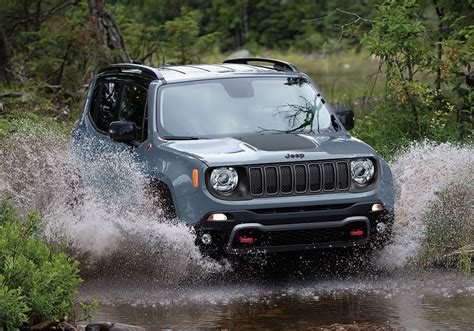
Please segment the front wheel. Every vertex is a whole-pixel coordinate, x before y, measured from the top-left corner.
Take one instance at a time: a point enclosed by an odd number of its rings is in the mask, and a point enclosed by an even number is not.
[[[145,189],[147,198],[148,197],[151,199],[153,207],[157,208],[161,211],[164,218],[170,220],[176,218],[176,210],[173,201],[171,192],[169,188],[166,184],[161,181],[152,178]]]

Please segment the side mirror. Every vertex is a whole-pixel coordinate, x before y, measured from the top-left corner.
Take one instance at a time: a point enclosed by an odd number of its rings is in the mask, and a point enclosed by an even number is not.
[[[109,135],[111,139],[119,142],[130,143],[136,139],[136,126],[134,122],[128,121],[115,121],[110,123],[109,128]]]
[[[344,110],[336,110],[336,114],[346,130],[352,130],[354,127],[355,123],[355,119],[354,112],[351,110],[346,109]]]

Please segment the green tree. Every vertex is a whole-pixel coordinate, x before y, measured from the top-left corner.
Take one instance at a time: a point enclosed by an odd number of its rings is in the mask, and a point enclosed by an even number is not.
[[[372,53],[379,58],[386,69],[387,83],[390,98],[398,101],[397,109],[411,111],[414,125],[407,127],[408,136],[415,139],[425,137],[444,140],[452,137],[459,131],[462,138],[464,135],[462,125],[465,119],[458,114],[468,113],[472,114],[472,89],[465,86],[466,70],[472,60],[473,49],[472,44],[473,27],[461,13],[473,5],[455,5],[441,8],[439,3],[435,1],[435,6],[428,8],[438,13],[438,31],[427,28],[430,23],[422,20],[424,11],[415,0],[406,0],[402,2],[389,0],[377,7],[377,14],[372,28],[364,37],[363,41]],[[445,89],[441,89],[441,81],[458,94],[458,98],[453,98]],[[457,117],[457,124],[455,128],[445,126]],[[449,22],[449,31],[439,30]],[[432,81],[426,77],[435,77]],[[450,130],[450,135],[445,133]]]
[[[377,6],[377,14],[372,28],[365,36],[363,41],[371,52],[381,60],[381,64],[385,65],[388,86],[395,97],[411,110],[415,124],[409,131],[409,135],[415,138],[421,138],[423,134],[418,96],[426,92],[426,85],[421,81],[415,79],[415,74],[426,69],[432,60],[432,53],[427,44],[425,36],[426,30],[422,23],[417,18],[420,13],[420,6],[413,0],[405,0],[401,3],[393,0],[388,0],[381,5]]]
[[[432,68],[432,72],[436,73],[435,85],[437,89],[441,91],[443,87],[451,89],[459,99],[456,116],[458,122],[460,126],[460,139],[465,140],[473,135],[474,129],[474,83],[473,79],[474,73],[472,66],[474,62],[474,1],[433,0],[438,19],[438,30],[434,37],[437,48],[437,56]]]
[[[188,64],[199,61],[199,54],[206,48],[213,44],[216,39],[216,34],[208,34],[199,36],[199,13],[194,10],[190,10],[184,7],[182,10],[182,15],[164,24],[165,36],[165,51],[169,60],[173,63],[184,64]]]

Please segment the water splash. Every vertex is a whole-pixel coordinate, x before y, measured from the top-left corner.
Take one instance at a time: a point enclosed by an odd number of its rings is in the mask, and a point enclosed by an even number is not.
[[[22,130],[8,137],[2,144],[0,155],[2,162],[0,166],[0,197],[9,196],[22,211],[37,210],[42,216],[42,232],[46,240],[61,247],[66,247],[74,257],[81,261],[83,272],[88,273],[124,276],[131,274],[147,274],[161,283],[175,283],[181,280],[197,278],[226,270],[228,266],[203,257],[194,244],[195,236],[191,229],[175,220],[166,219],[159,208],[150,208],[144,189],[147,180],[130,152],[113,150],[99,140],[86,142],[81,148],[84,155],[80,156],[69,149],[69,138],[42,127],[25,122]],[[101,155],[86,163],[81,162],[82,157],[92,154]]]
[[[413,143],[401,153],[391,167],[393,173],[396,193],[396,206],[393,242],[382,251],[379,257],[379,263],[388,268],[402,267],[415,260],[425,237],[425,226],[431,219],[425,219],[431,207],[439,202],[438,194],[449,188],[456,189],[460,185],[470,187],[471,195],[474,195],[474,151],[472,146],[456,146],[448,143],[440,144],[429,142]],[[455,201],[451,201],[442,207],[455,211],[474,215],[472,205],[460,205]]]

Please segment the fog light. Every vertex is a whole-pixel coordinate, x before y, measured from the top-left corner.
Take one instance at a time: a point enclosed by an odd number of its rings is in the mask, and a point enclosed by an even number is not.
[[[239,242],[243,244],[249,244],[254,243],[254,238],[252,237],[239,237]]]
[[[208,245],[212,242],[212,236],[209,234],[207,233],[202,235],[201,240],[203,244]]]
[[[353,237],[360,237],[364,235],[364,231],[362,230],[357,230],[359,229],[350,231],[350,235]]]
[[[384,223],[379,222],[378,224],[377,222],[376,229],[379,234],[385,233],[384,232],[386,231],[387,227]]]
[[[216,213],[214,214],[210,214],[207,220],[210,221],[227,221],[227,216],[224,214],[220,213]]]
[[[384,206],[382,204],[378,203],[372,205],[371,210],[373,212],[379,212],[384,210]]]

